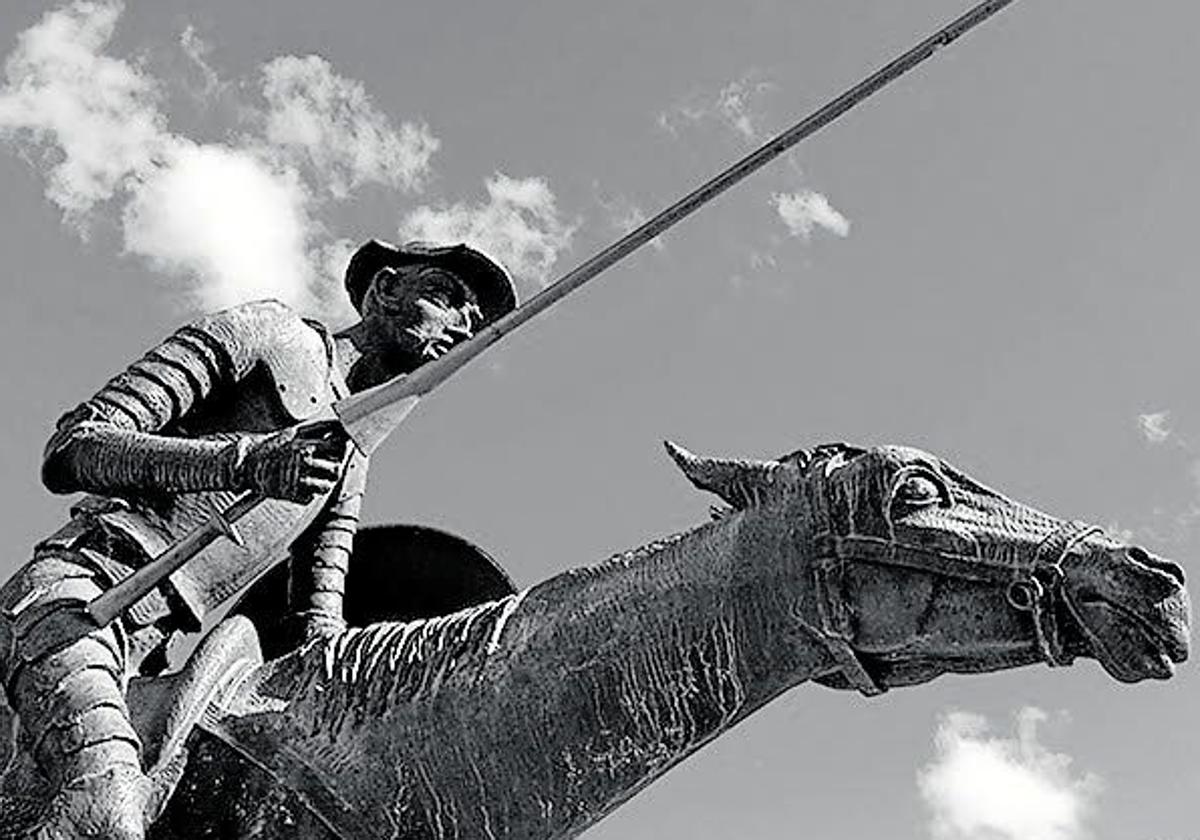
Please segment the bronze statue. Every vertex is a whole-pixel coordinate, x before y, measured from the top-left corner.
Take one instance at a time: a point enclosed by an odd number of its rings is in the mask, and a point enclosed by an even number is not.
[[[32,560],[0,591],[0,677],[19,723],[16,743],[0,743],[0,837],[181,840],[185,838],[573,838],[695,750],[788,689],[806,681],[873,695],[949,673],[977,673],[1041,662],[1060,667],[1088,655],[1122,682],[1167,678],[1188,655],[1190,610],[1180,567],[1084,524],[1057,519],[1003,497],[930,454],[901,447],[824,446],[764,462],[703,459],[669,448],[690,481],[726,501],[714,522],[520,592],[452,538],[427,536],[434,570],[452,555],[475,557],[477,580],[439,601],[445,609],[415,613],[378,583],[412,573],[418,555],[389,530],[353,546],[370,446],[351,447],[329,412],[349,394],[415,370],[481,329],[474,352],[547,307],[1012,2],[987,0],[573,270],[521,312],[504,270],[473,249],[364,245],[352,261],[345,283],[363,321],[336,336],[273,302],[254,303],[202,319],[180,330],[62,420],[46,451],[44,482],[55,492],[89,491],[67,525],[37,546]],[[276,500],[248,530],[248,549],[200,555],[101,627],[84,606],[120,588],[218,504],[241,492]],[[165,643],[264,572],[234,615],[210,634],[182,670],[165,675]],[[467,360],[465,347],[407,380],[415,399]]]
[[[247,619],[231,618],[198,653],[198,658],[238,663],[186,747],[186,770],[168,807],[149,835],[152,840],[231,838],[342,840],[473,837],[554,840],[576,836],[688,755],[785,691],[807,680],[872,695],[953,673],[978,673],[1043,662],[1058,667],[1091,656],[1120,682],[1167,678],[1189,652],[1189,605],[1179,566],[1085,524],[1058,519],[1006,498],[932,455],[908,448],[831,445],[761,462],[698,458],[672,446],[671,453],[690,481],[724,500],[713,522],[545,582],[444,615],[389,622],[364,610],[369,622],[263,662]],[[156,682],[140,680],[133,690],[149,745],[175,739],[152,719]],[[387,543],[372,547],[369,539],[354,550],[378,551],[386,568]]]
[[[486,600],[443,615],[384,621],[388,607],[367,591],[348,630],[313,637],[264,663],[252,622],[238,614],[218,627],[179,676],[133,679],[130,704],[150,765],[178,767],[153,796],[174,795],[147,835],[152,840],[255,837],[263,840],[488,837],[557,840],[576,836],[694,751],[785,691],[805,681],[874,695],[950,673],[978,673],[1038,663],[1066,667],[1078,657],[1093,657],[1119,682],[1168,678],[1189,653],[1190,608],[1180,567],[1093,527],[1044,514],[995,492],[933,455],[904,447],[855,448],[837,443],[762,462],[699,458],[671,445],[669,450],[690,481],[724,500],[713,522],[518,592],[490,586]],[[46,784],[34,762],[20,753],[7,757],[0,821],[19,822],[27,792]],[[347,600],[361,562],[395,566],[386,533],[355,548]],[[198,698],[208,713],[190,734],[175,723]]]
[[[346,275],[346,289],[362,318],[337,335],[272,300],[252,303],[199,319],[176,332],[62,419],[46,448],[43,481],[55,493],[88,492],[66,525],[35,548],[34,557],[0,591],[0,669],[9,701],[21,720],[22,746],[35,758],[53,793],[38,836],[129,840],[143,836],[154,787],[142,771],[140,740],[126,708],[125,685],[130,675],[162,671],[168,639],[178,631],[197,628],[207,612],[247,582],[246,574],[288,558],[291,566],[291,610],[296,640],[338,633],[343,628],[342,603],[345,576],[367,471],[367,458],[347,442],[335,422],[317,423],[340,397],[411,371],[514,308],[515,291],[504,269],[477,250],[461,245],[437,247],[414,243],[401,249],[372,239],[355,252]],[[256,528],[255,564],[235,555],[199,558],[134,605],[122,620],[102,629],[89,623],[80,606],[157,554],[195,523],[200,493],[208,493],[207,505],[248,489],[282,502],[268,532]]]

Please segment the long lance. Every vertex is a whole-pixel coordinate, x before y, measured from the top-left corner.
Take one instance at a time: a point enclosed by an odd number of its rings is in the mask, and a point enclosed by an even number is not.
[[[332,407],[346,434],[364,454],[371,454],[423,398],[495,343],[741,181],[996,14],[1016,0],[986,0],[746,156],[570,271],[518,308],[479,330],[472,338],[414,371],[338,401]],[[264,499],[258,493],[248,493],[143,567],[89,603],[86,611],[103,627],[219,537],[238,538],[234,523]]]

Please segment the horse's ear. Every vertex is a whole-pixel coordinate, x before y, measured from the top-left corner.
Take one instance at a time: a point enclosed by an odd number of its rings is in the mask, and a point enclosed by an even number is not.
[[[698,457],[670,441],[664,441],[668,453],[692,484],[699,489],[716,494],[735,509],[744,509],[777,492],[784,484],[786,480],[799,474],[798,466],[777,461],[765,461],[707,458]]]

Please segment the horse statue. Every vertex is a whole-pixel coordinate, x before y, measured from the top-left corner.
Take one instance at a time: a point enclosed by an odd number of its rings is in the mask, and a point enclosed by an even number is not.
[[[1181,568],[1091,526],[1050,516],[995,492],[933,455],[912,448],[825,445],[765,462],[700,458],[668,443],[669,452],[690,481],[724,501],[708,523],[584,569],[568,571],[519,593],[500,585],[502,596],[422,619],[365,622],[334,637],[262,659],[249,608],[225,623],[197,650],[192,662],[223,662],[221,683],[172,706],[163,677],[131,689],[131,706],[140,713],[148,751],[177,767],[175,792],[149,835],[156,840],[227,838],[350,840],[482,838],[557,840],[578,835],[693,752],[785,691],[807,681],[870,695],[931,680],[942,673],[981,673],[1042,662],[1059,667],[1088,656],[1121,682],[1168,678],[1188,654],[1190,609]],[[196,727],[171,727],[172,720],[203,707]],[[19,791],[19,774],[13,759],[3,781]],[[207,669],[194,666],[173,678],[186,682]]]

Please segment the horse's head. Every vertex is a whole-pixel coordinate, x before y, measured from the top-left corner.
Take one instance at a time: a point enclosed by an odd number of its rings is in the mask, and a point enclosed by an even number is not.
[[[924,682],[944,672],[981,672],[1044,661],[1053,666],[1069,665],[1076,656],[1093,656],[1117,680],[1167,679],[1188,654],[1190,613],[1182,568],[1087,524],[1056,518],[1014,501],[982,485],[936,457],[915,449],[889,446],[862,450],[837,443],[763,462],[700,459],[670,445],[671,453],[695,485],[718,494],[735,509],[782,515],[804,561],[795,612],[800,622],[827,644],[839,667],[819,681],[831,686],[877,693],[889,687]]]

